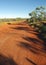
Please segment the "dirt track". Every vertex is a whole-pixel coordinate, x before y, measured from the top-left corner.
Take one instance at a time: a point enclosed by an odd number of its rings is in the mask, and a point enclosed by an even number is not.
[[[46,50],[44,48],[44,42],[43,41],[39,39],[37,35],[39,34],[36,32],[35,31],[32,27],[28,27],[30,26],[26,23],[19,23],[21,24],[12,25],[8,25],[8,24],[1,26],[0,27],[0,56],[2,53],[2,55],[13,58],[15,62],[19,65],[46,65]]]

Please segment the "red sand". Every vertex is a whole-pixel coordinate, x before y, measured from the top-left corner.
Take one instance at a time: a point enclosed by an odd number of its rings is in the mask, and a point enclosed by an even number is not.
[[[20,65],[46,65],[46,54],[42,51],[43,45],[42,46],[43,42],[43,41],[38,38],[36,34],[39,34],[33,31],[35,30],[31,27],[28,27],[30,26],[26,23],[19,23],[21,24],[11,25],[6,24],[2,26],[0,26],[0,54],[4,55],[8,57],[12,57],[17,64]]]

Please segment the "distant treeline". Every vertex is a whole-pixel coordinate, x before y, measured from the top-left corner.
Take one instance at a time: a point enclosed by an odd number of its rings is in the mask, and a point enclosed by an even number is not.
[[[26,20],[26,18],[3,18],[5,19],[0,19],[0,22],[5,22],[16,21]]]

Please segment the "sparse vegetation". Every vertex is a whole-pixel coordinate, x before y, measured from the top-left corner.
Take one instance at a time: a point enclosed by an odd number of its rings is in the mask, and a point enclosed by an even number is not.
[[[11,24],[15,24],[25,21],[27,19],[21,18],[7,18],[9,19],[5,18],[4,19],[0,19],[0,24],[8,24],[6,23]]]

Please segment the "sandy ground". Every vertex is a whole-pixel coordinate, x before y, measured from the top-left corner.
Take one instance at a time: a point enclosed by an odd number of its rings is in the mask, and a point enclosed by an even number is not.
[[[11,25],[6,24],[1,26],[0,27],[0,56],[3,55],[7,57],[11,58],[17,63],[14,65],[46,65],[46,51],[44,46],[44,42],[38,38],[37,34],[38,35],[37,31],[36,33],[35,30],[26,23],[19,23],[21,24]],[[1,60],[1,59],[0,58],[0,60]]]

